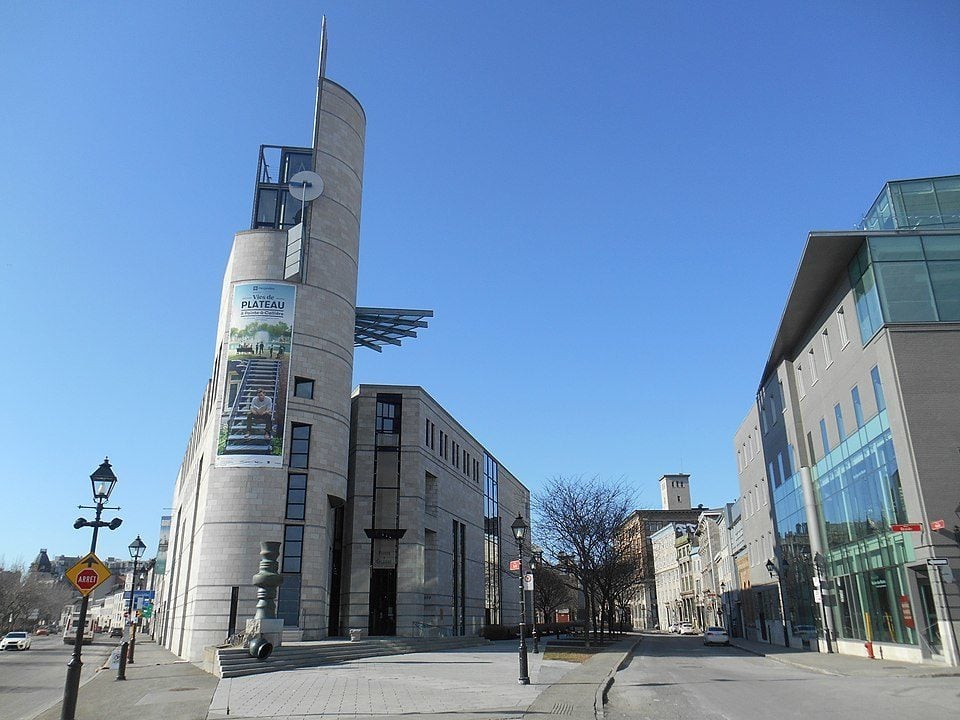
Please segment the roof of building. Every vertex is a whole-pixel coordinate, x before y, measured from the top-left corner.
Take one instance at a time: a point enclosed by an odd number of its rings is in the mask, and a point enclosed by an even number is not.
[[[957,229],[925,229],[879,231],[875,230],[810,231],[793,283],[791,286],[773,343],[761,377],[760,388],[784,358],[788,356],[802,342],[821,309],[825,298],[846,273],[848,264],[867,237],[885,237],[925,235],[957,235]]]

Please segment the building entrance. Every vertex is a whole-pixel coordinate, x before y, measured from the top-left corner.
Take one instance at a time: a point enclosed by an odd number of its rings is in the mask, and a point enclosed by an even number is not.
[[[369,626],[368,631],[371,636],[393,636],[397,634],[396,621],[396,603],[397,571],[393,569],[371,569]]]

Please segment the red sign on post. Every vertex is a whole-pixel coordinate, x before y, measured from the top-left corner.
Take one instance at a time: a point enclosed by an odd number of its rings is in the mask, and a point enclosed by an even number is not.
[[[82,571],[77,575],[76,586],[81,590],[89,590],[95,587],[99,582],[99,575],[96,570],[89,568]]]
[[[894,532],[922,532],[922,524],[916,523],[909,523],[907,524],[892,524],[890,529]]]
[[[509,564],[509,570],[514,571],[519,571],[521,568],[521,560],[511,560]]]
[[[945,521],[941,519],[931,522],[931,530],[940,530],[945,528]]]
[[[909,628],[915,628],[915,623],[912,614],[908,596],[906,595],[901,595],[899,601],[904,624]]]

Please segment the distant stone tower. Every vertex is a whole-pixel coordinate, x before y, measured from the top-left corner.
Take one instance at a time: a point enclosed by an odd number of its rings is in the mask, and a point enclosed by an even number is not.
[[[691,502],[689,482],[689,474],[678,473],[665,475],[660,478],[661,504],[663,510],[685,510],[691,508]]]

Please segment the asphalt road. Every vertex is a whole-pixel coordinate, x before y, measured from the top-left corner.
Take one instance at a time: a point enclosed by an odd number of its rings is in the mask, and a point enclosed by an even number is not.
[[[769,720],[824,720],[862,718],[873,720],[956,717],[960,703],[960,678],[860,677],[832,676],[797,668],[750,654],[732,647],[704,647],[701,637],[659,636],[645,636],[630,664],[616,675],[605,711],[605,720]]]
[[[60,635],[39,637],[31,636],[32,648],[26,651],[7,651],[0,653],[0,720],[29,720],[58,701],[62,698],[66,676],[66,667],[72,654],[72,646],[64,645]],[[81,684],[91,678],[116,645],[116,641],[108,643],[105,637],[98,635],[95,644],[83,646]]]

